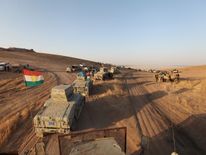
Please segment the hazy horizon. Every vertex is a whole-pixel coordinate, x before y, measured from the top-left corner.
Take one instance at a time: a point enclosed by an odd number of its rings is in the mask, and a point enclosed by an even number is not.
[[[205,64],[206,58],[206,47],[205,43],[206,39],[206,19],[205,1],[184,0],[180,1],[176,0],[167,2],[162,0],[154,1],[150,0],[142,1],[128,1],[116,0],[94,1],[90,0],[86,1],[42,1],[38,0],[34,1],[28,1],[24,0],[20,1],[15,0],[11,1],[2,1],[0,8],[0,16],[1,20],[0,29],[0,47],[9,47],[32,48],[39,52],[63,55],[95,61],[105,62],[115,64],[132,65],[153,67],[170,66],[184,66],[201,65]]]

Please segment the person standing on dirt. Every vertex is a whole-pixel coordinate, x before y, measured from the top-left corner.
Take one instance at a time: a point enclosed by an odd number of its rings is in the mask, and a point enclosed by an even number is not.
[[[178,72],[176,75],[177,82],[179,82],[180,76]]]
[[[155,77],[157,83],[158,81],[158,74],[155,74]]]

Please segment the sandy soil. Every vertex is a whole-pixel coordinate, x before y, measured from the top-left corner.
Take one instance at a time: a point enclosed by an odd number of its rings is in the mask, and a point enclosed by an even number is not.
[[[115,80],[97,83],[92,96],[86,105],[79,121],[79,129],[108,127],[117,126],[127,126],[128,132],[128,154],[139,154],[141,145],[144,150],[144,154],[159,154],[157,155],[170,154],[175,148],[177,152],[181,154],[205,154],[206,152],[204,145],[206,141],[204,138],[206,125],[205,120],[205,96],[203,95],[205,91],[205,83],[206,77],[201,74],[203,70],[198,73],[195,69],[195,77],[193,73],[193,68],[183,70],[181,82],[177,84],[171,83],[155,83],[154,76],[153,74],[145,72],[123,71],[122,74],[115,78]],[[175,147],[173,141],[173,132],[174,134]],[[141,139],[143,144],[141,144]]]
[[[40,68],[41,70],[45,70],[44,73],[45,83],[39,87],[29,88],[25,87],[23,80],[23,75],[16,73],[0,72],[0,152],[5,152],[9,151],[14,152],[18,150],[18,149],[27,137],[29,137],[34,133],[31,133],[32,125],[32,120],[35,115],[44,103],[49,97],[51,88],[60,83],[66,84],[70,84],[77,76],[73,73],[69,74],[65,72],[66,67],[70,64],[77,64],[81,63],[90,64],[96,64],[90,61],[73,58],[54,55],[45,54],[33,52],[21,51],[12,51],[0,50],[0,61],[4,61],[8,62],[12,64],[20,63],[25,64],[27,63],[36,68]]]
[[[155,83],[154,76],[152,73],[142,72],[137,72],[130,70],[123,70],[120,74],[116,75],[115,79],[107,81],[96,81],[91,95],[88,99],[77,124],[77,130],[105,128],[118,126],[116,127],[126,126],[128,131],[127,140],[127,154],[139,154],[143,149],[145,155],[155,154],[160,155],[170,154],[175,149],[179,154],[186,155],[190,154],[197,155],[201,155],[206,154],[206,150],[205,146],[206,142],[205,135],[206,137],[206,105],[205,101],[206,85],[206,66],[199,67],[190,67],[181,69],[181,81],[178,83]],[[17,58],[16,59],[6,52],[0,53],[0,59],[22,62],[27,58],[29,63],[35,64],[39,63],[42,68],[47,68],[48,72],[44,72],[46,81],[42,86],[30,89],[25,87],[22,80],[22,75],[9,73],[0,73],[0,136],[0,152],[11,151],[16,151],[27,144],[24,142],[31,137],[33,133],[32,126],[32,119],[35,114],[42,105],[45,100],[49,97],[50,89],[58,83],[69,83],[76,77],[72,74],[66,74],[56,70],[63,70],[63,65],[60,63],[63,57],[55,59],[55,56],[45,56],[44,62],[36,58],[42,57],[44,54],[40,56],[34,56],[33,54],[23,53],[23,58],[21,53],[13,53]],[[52,142],[48,145],[52,147]],[[67,61],[63,63],[66,65]]]

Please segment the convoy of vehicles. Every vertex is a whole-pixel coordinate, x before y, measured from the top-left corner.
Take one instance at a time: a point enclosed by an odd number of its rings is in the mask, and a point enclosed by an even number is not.
[[[75,129],[75,125],[80,115],[85,103],[85,97],[90,95],[93,83],[92,77],[96,80],[100,80],[111,79],[116,72],[117,68],[113,66],[108,69],[108,67],[94,68],[96,67],[88,67],[84,65],[73,65],[66,68],[66,72],[74,72],[81,71],[77,76],[76,80],[70,85],[59,85],[52,88],[51,93],[51,97],[45,103],[43,107],[36,115],[33,120],[33,124],[35,129],[36,135],[39,137],[44,137],[45,134],[52,133],[69,134]],[[126,151],[126,139],[125,142],[124,151],[119,145],[116,138],[111,136],[107,137],[104,130],[104,136],[100,138],[93,138],[88,140],[80,143],[80,139],[71,149],[70,155],[80,155],[83,153],[87,155],[94,154],[98,153],[104,155],[110,154],[115,155],[124,155]],[[178,82],[180,77],[179,71],[175,69],[170,72],[165,71],[153,70],[149,70],[149,72],[156,73],[155,76],[156,82],[163,81],[161,82],[172,81]],[[11,70],[15,72],[21,72],[24,68],[33,69],[27,64],[16,64],[10,65],[9,63],[1,62],[0,65],[0,71],[7,71]],[[43,146],[41,141],[39,146]],[[91,147],[92,149],[87,150]]]
[[[33,70],[33,68],[28,64],[16,64],[18,63],[14,64],[11,64],[7,62],[0,62],[0,71],[4,71],[8,72],[12,71],[10,72],[21,73],[23,69],[28,69]]]

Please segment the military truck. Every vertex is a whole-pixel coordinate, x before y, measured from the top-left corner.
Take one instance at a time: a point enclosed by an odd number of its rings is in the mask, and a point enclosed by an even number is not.
[[[28,64],[12,64],[11,69],[12,72],[18,73],[22,73],[22,70],[25,69],[33,70],[35,69]]]
[[[109,71],[110,73],[115,74],[116,72],[116,67],[112,66]]]
[[[171,73],[179,73],[181,72],[177,69],[173,69],[172,71],[171,69]]]
[[[81,73],[77,74],[77,78],[73,83],[72,85],[75,93],[79,93],[83,95],[84,96],[89,96],[93,85],[93,80],[92,82],[91,78],[87,78],[86,75],[82,74],[84,73],[80,74]]]
[[[37,136],[42,137],[43,137],[44,133],[68,133],[75,128],[75,124],[79,117],[85,102],[85,97],[80,94],[76,93],[73,93],[73,89],[71,85],[60,85],[53,88],[52,89],[51,94],[51,98],[46,101],[43,108],[40,110],[34,118],[33,122]]]
[[[34,145],[29,145],[25,146],[20,150],[20,154],[25,155],[45,155],[49,154],[62,155],[125,155],[127,151],[127,136],[126,127],[118,127],[120,128],[115,128],[97,129],[81,131],[70,132],[69,134],[58,134],[48,135],[41,139]],[[27,139],[26,138],[26,142],[32,142]],[[54,145],[51,145],[51,141],[52,143]]]
[[[98,72],[94,74],[94,79],[97,80],[102,80],[109,79],[113,78],[113,73],[109,72],[107,68],[103,67],[101,67],[99,72],[98,70]]]
[[[70,73],[73,72],[80,71],[81,70],[80,66],[76,65],[70,65],[66,68],[66,72]]]
[[[179,81],[179,77],[180,77],[179,73],[170,73],[166,71],[162,71],[156,74],[155,75],[156,82],[170,82],[168,81],[173,82],[178,82]]]
[[[7,62],[0,62],[0,71],[10,71],[11,67],[11,65]]]
[[[171,73],[170,77],[170,81],[173,82],[179,82],[180,78],[180,74],[178,73]]]

